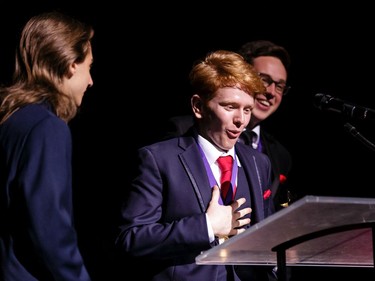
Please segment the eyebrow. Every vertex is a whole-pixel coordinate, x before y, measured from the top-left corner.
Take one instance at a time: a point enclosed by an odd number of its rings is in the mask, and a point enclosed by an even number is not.
[[[282,79],[277,80],[279,81],[274,80],[272,76],[268,74],[261,72],[259,72],[259,75],[263,75],[267,76],[274,81],[279,83],[282,82],[286,83],[286,80]]]

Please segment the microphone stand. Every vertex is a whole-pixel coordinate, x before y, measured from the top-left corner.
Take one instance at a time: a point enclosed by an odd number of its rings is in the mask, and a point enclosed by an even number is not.
[[[352,135],[362,143],[368,148],[372,150],[373,151],[375,151],[375,145],[366,138],[360,133],[357,130],[354,126],[349,123],[345,123],[347,124],[344,124],[345,129]]]

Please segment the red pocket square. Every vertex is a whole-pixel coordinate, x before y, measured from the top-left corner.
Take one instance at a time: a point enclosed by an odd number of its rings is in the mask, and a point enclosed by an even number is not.
[[[282,185],[287,179],[285,175],[281,174],[280,173],[279,180]]]
[[[268,199],[271,195],[271,193],[272,193],[270,189],[268,189],[264,191],[263,196],[264,200]]]

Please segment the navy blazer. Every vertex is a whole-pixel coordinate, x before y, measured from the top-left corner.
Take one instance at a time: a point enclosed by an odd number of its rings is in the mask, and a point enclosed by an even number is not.
[[[65,280],[86,281],[90,280],[77,245],[77,238],[73,223],[72,198],[72,173],[71,168],[72,146],[69,126],[49,110],[48,106],[35,104],[26,106],[15,112],[4,124],[0,125],[0,264],[0,280],[8,281]]]
[[[261,140],[265,154],[269,156],[271,162],[272,172],[272,186],[271,184],[272,195],[274,202],[276,210],[279,210],[283,208],[282,204],[290,203],[298,198],[294,193],[294,189],[291,183],[288,179],[291,171],[292,165],[292,157],[289,151],[272,135],[266,131],[261,127]],[[283,176],[283,180],[279,179]]]
[[[139,149],[138,157],[139,163],[137,176],[133,180],[127,199],[122,206],[120,232],[116,241],[117,247],[127,255],[134,264],[141,263],[142,272],[137,272],[137,276],[142,276],[141,280],[228,280],[219,276],[225,266],[207,265],[195,265],[195,257],[203,251],[213,247],[215,243],[211,244],[209,239],[205,212],[211,199],[212,191],[202,158],[196,141],[193,136],[183,136],[159,142]],[[252,207],[251,221],[252,225],[262,220],[272,212],[272,203],[271,197],[264,199],[263,195],[270,186],[270,177],[271,169],[268,157],[239,142],[235,147],[237,155],[249,186],[238,186],[236,195],[236,199],[246,196],[247,200],[243,207]],[[127,270],[136,267],[127,265]]]
[[[282,209],[282,204],[296,200],[297,196],[290,180],[289,177],[292,167],[292,157],[289,151],[272,135],[268,132],[264,130],[262,126],[260,135],[264,153],[268,156],[271,162],[272,172],[271,179],[272,177],[272,182],[271,189],[276,211]],[[194,124],[194,119],[192,115],[183,115],[179,116],[175,116],[169,119],[166,125],[166,133],[164,137],[166,139],[182,135],[186,133]],[[245,134],[249,132],[249,130],[242,133]],[[280,181],[280,177],[282,177],[283,181]]]

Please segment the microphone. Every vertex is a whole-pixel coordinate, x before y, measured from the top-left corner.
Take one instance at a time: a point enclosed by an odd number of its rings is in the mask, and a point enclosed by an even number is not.
[[[329,95],[319,93],[315,95],[314,105],[321,110],[331,111],[334,112],[339,113],[347,117],[360,120],[370,120],[375,121],[375,110],[361,106],[356,105],[337,98],[335,98]]]

